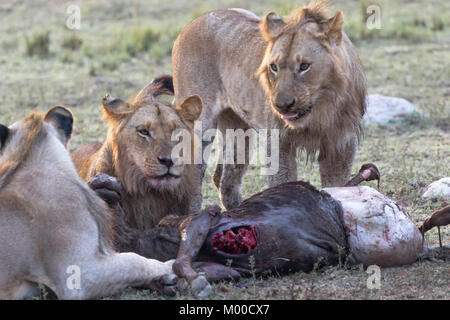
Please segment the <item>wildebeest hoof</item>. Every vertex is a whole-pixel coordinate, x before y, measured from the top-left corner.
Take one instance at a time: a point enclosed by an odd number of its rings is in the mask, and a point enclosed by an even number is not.
[[[201,298],[209,296],[212,290],[211,286],[208,282],[204,276],[197,276],[191,283],[191,290],[195,297],[197,297]]]
[[[108,203],[109,206],[113,207],[120,203],[122,196],[122,187],[120,181],[115,177],[107,175],[102,173],[92,177],[88,183],[89,187],[96,192],[98,196]]]
[[[155,278],[152,282],[150,287],[154,290],[158,291],[162,294],[169,296],[173,296],[176,294],[178,287],[177,289],[178,277],[174,274],[166,274],[159,277]]]
[[[179,278],[177,285],[178,289],[182,291],[187,290],[189,288],[189,284],[187,280],[183,278]]]

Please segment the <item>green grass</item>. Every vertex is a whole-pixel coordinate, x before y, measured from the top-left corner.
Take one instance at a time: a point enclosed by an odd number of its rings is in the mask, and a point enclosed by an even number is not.
[[[105,123],[101,120],[100,101],[107,92],[127,100],[157,75],[171,72],[170,52],[176,36],[189,21],[209,10],[240,6],[261,15],[273,10],[283,15],[302,4],[293,0],[253,0],[199,1],[141,1],[133,0],[117,1],[83,1],[81,8],[81,30],[72,31],[65,27],[67,6],[77,1],[33,1],[0,2],[1,33],[0,48],[0,123],[10,124],[36,109],[44,111],[53,105],[62,104],[71,108],[75,116],[74,136],[69,146],[71,150],[90,142],[102,140],[106,131]],[[348,1],[334,1],[333,10],[342,9],[345,16],[345,30],[355,42],[368,78],[369,92],[406,98],[416,105],[425,118],[412,116],[386,126],[367,127],[354,164],[355,173],[362,163],[375,162],[382,174],[381,191],[395,199],[409,212],[416,223],[422,222],[431,211],[446,204],[442,202],[421,204],[418,200],[427,184],[450,174],[450,73],[450,4],[447,0],[421,1]],[[365,285],[368,275],[358,267],[350,268],[328,267],[309,274],[297,273],[283,276],[273,275],[263,279],[257,276],[234,283],[223,282],[213,286],[212,299],[341,299],[345,298],[368,299],[450,299],[449,262],[428,261],[397,268],[382,269],[382,286],[380,290],[368,290]],[[264,179],[254,167],[246,174],[243,190],[245,198],[266,188]],[[299,160],[299,177],[319,187],[320,183],[317,163],[307,163],[303,156]],[[380,5],[382,16],[381,29],[368,30],[365,26],[365,7],[376,3]],[[158,299],[165,298],[147,290],[129,289],[111,298],[128,299]],[[206,205],[219,203],[218,195],[208,175],[204,185],[203,192]],[[437,230],[432,230],[426,236],[426,244],[432,246],[438,245]],[[448,228],[441,229],[445,244],[450,240]],[[192,298],[188,290],[182,290],[176,298]]]

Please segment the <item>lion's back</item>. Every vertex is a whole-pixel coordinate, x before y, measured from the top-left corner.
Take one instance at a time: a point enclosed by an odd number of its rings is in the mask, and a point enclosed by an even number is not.
[[[217,110],[217,106],[232,105],[235,112],[241,116],[254,111],[249,106],[264,104],[264,95],[254,75],[260,64],[266,48],[266,44],[259,30],[260,19],[256,15],[249,11],[241,9],[228,9],[209,12],[195,19],[185,27],[178,37],[173,48],[172,63],[176,102],[180,103],[185,97],[191,94],[199,94],[204,102],[202,120],[214,118],[221,110]]]

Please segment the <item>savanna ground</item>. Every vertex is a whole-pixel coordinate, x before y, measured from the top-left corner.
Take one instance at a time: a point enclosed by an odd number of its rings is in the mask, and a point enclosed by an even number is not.
[[[70,146],[71,150],[90,142],[101,140],[105,134],[105,123],[101,120],[100,103],[102,96],[108,92],[117,97],[129,98],[154,77],[163,73],[171,73],[170,55],[173,42],[182,28],[196,16],[213,9],[239,7],[251,10],[261,16],[270,11],[286,14],[306,1],[286,0],[242,0],[210,1],[156,0],[92,1],[1,0],[0,5],[0,123],[10,124],[35,109],[44,111],[54,104],[62,104],[71,108],[75,116],[75,130]],[[449,175],[450,143],[450,4],[447,0],[357,1],[339,1],[332,3],[332,10],[342,9],[346,18],[345,29],[357,47],[368,78],[369,92],[406,98],[416,105],[424,117],[415,115],[388,125],[367,127],[354,166],[355,173],[364,162],[375,162],[382,173],[381,192],[394,198],[405,207],[416,223],[422,222],[431,211],[447,204],[443,202],[419,203],[419,197],[428,183]],[[422,262],[403,267],[383,269],[381,273],[381,289],[371,291],[366,285],[368,274],[360,267],[329,267],[307,274],[302,272],[283,276],[271,275],[263,279],[257,276],[234,283],[225,282],[214,285],[211,299],[450,299],[450,263],[436,260]],[[254,167],[246,176],[243,191],[245,198],[265,188],[265,180]],[[317,163],[306,163],[304,157],[299,157],[299,177],[320,187]],[[371,4],[380,5],[382,15],[381,30],[366,29],[366,7]],[[66,28],[67,6],[78,3],[81,9],[81,29],[73,31]],[[161,299],[165,298],[146,290],[128,289],[112,299]],[[218,193],[208,178],[203,189],[205,205],[219,203]],[[426,235],[426,244],[432,246],[438,245],[437,230],[433,230]],[[450,240],[448,228],[442,228],[443,242],[449,244]],[[188,290],[182,290],[176,298],[193,298]]]

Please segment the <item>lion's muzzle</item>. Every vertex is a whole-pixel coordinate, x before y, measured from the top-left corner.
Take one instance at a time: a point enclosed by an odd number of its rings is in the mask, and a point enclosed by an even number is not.
[[[285,114],[291,111],[291,109],[295,106],[296,100],[293,96],[282,92],[281,93],[277,93],[277,94],[273,103],[278,112],[282,114]]]

